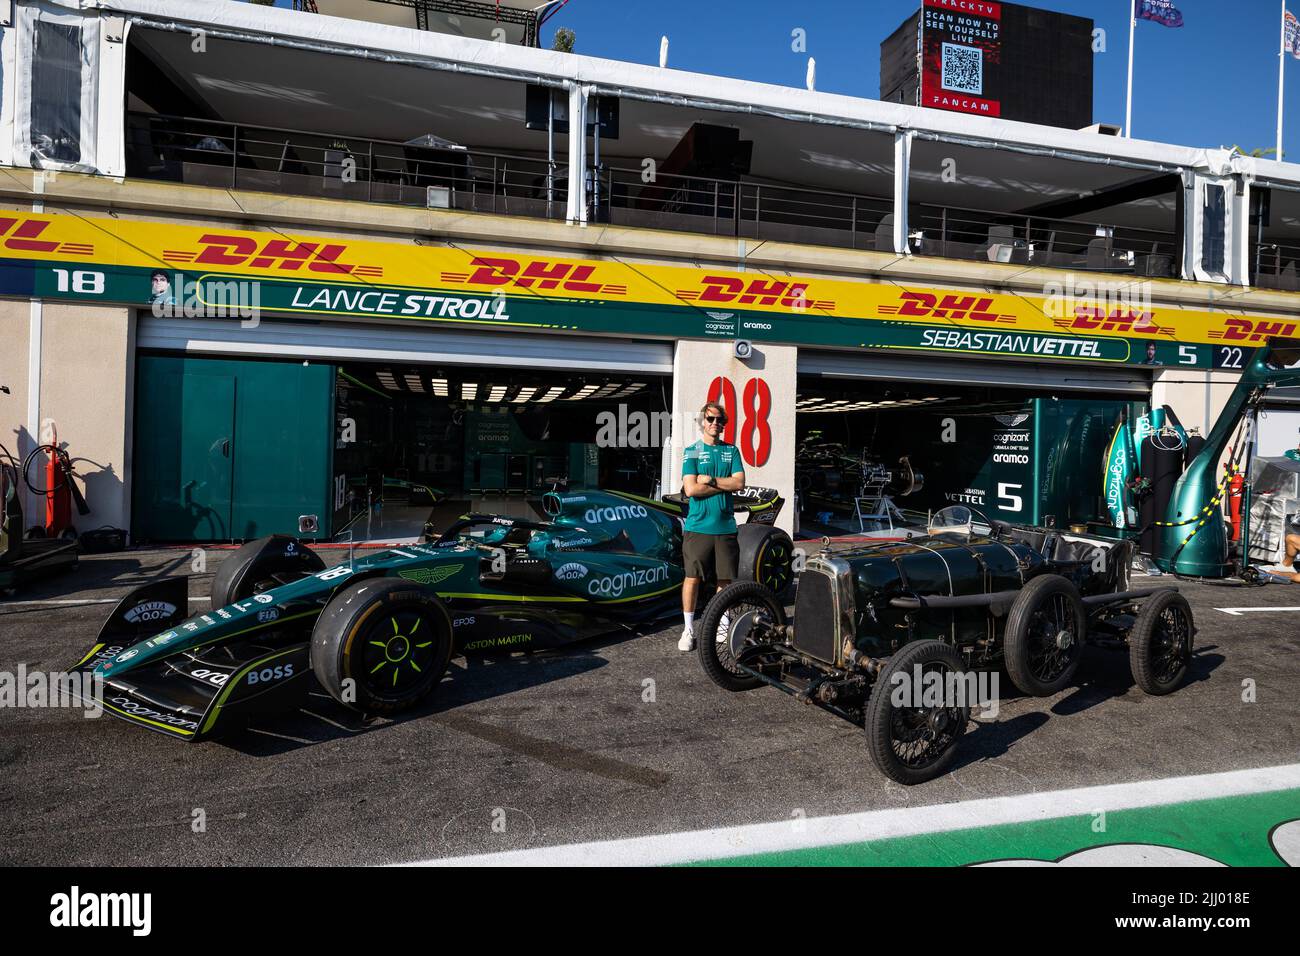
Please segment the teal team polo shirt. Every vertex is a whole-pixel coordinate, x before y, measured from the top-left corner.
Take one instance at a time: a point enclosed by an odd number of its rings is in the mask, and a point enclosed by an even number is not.
[[[707,475],[717,479],[745,473],[738,448],[720,441],[712,445],[697,441],[685,449],[682,475]],[[733,534],[737,532],[731,493],[723,492],[703,498],[689,498],[689,512],[684,524],[684,531],[714,535]]]

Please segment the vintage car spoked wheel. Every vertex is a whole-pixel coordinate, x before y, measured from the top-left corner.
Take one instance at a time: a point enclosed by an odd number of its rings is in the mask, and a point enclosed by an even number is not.
[[[1087,627],[1086,613],[1076,588],[1070,581],[1058,575],[1044,574],[1029,581],[1013,603],[1005,630],[1005,663],[1010,678],[1021,691],[1032,696],[1049,696],[1058,692],[1071,682],[1081,659]]]
[[[1184,682],[1190,663],[1195,629],[1191,609],[1185,598],[1173,591],[1162,591],[1148,598],[1143,604],[1129,636],[1130,665],[1135,683],[1148,695],[1162,695],[1170,693]]]
[[[328,605],[313,630],[311,653],[313,671],[325,689],[340,702],[369,714],[393,714],[415,705],[439,683],[448,665],[452,647],[450,619],[439,597],[402,578],[367,579],[344,588]]]
[[[899,783],[910,785],[925,782],[946,773],[955,759],[957,743],[964,733],[969,717],[969,702],[953,696],[960,688],[960,681],[954,680],[966,671],[962,657],[949,645],[937,640],[923,640],[907,644],[893,657],[877,679],[865,709],[865,729],[872,760],[880,771]],[[903,691],[915,706],[895,706],[893,698],[896,689]],[[914,686],[918,666],[922,677],[922,687]],[[904,675],[906,679],[900,685],[894,675]]]
[[[710,600],[698,626],[696,642],[701,664],[707,675],[719,686],[730,691],[743,691],[761,686],[762,681],[739,670],[734,657],[746,647],[763,641],[765,632],[772,627],[785,624],[785,612],[780,600],[768,589],[757,582],[744,581],[731,584]]]

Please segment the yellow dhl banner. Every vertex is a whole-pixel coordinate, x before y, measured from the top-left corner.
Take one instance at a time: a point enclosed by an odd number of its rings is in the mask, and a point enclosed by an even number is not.
[[[1206,311],[1149,304],[1150,283],[1136,279],[1074,273],[1068,286],[1048,286],[1042,296],[945,290],[940,288],[705,267],[646,265],[615,261],[468,250],[449,246],[309,236],[281,232],[232,230],[155,222],[8,211],[0,214],[0,259],[53,264],[70,269],[159,270],[296,281],[318,285],[360,284],[368,287],[686,308],[858,319],[1015,332],[1065,334],[1194,343],[1228,343],[1253,348],[1272,336],[1295,336],[1300,318],[1245,316],[1230,310]],[[18,287],[8,281],[0,292],[14,294]]]

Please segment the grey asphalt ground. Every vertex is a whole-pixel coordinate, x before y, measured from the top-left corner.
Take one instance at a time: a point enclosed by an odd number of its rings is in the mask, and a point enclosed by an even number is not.
[[[729,695],[708,681],[694,655],[675,650],[680,625],[641,635],[619,635],[557,652],[510,656],[472,665],[458,659],[429,706],[400,720],[363,725],[326,697],[314,697],[308,709],[265,720],[231,744],[185,745],[107,717],[89,720],[78,710],[0,709],[0,863],[47,865],[373,864],[789,819],[798,812],[814,816],[1292,763],[1300,759],[1300,610],[1230,616],[1215,607],[1300,606],[1300,584],[1242,589],[1183,583],[1200,629],[1190,683],[1168,698],[1148,698],[1132,685],[1125,653],[1089,648],[1076,686],[1048,700],[1005,696],[998,718],[968,730],[954,774],[908,789],[883,778],[870,763],[861,730],[769,688]],[[149,550],[84,557],[78,571],[39,582],[0,606],[0,671],[64,669],[84,654],[111,604],[22,604],[15,601],[116,599],[150,578],[189,571],[189,551]],[[230,551],[208,551],[208,574],[191,577],[191,596],[207,596],[211,573]],[[327,551],[327,564],[345,560],[346,551]],[[1255,702],[1242,700],[1247,681],[1254,681]],[[206,825],[196,833],[196,810]]]

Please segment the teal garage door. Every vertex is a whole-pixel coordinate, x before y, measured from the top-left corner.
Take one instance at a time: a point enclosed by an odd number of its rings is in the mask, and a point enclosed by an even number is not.
[[[317,515],[326,526],[329,512],[334,366],[326,365],[145,355],[138,359],[137,373],[132,535],[135,541],[217,541],[246,540],[273,533],[297,534],[299,515]]]

